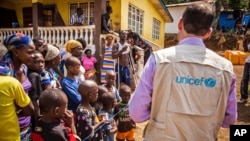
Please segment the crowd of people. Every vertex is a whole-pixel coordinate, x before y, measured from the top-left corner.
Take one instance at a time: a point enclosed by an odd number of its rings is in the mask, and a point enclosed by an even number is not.
[[[129,116],[128,107],[128,103],[132,90],[130,87],[130,81],[131,65],[136,65],[135,61],[142,58],[133,47],[135,44],[132,37],[132,31],[128,33],[120,30],[119,35],[120,41],[114,42],[114,35],[110,34],[106,34],[106,41],[102,48],[101,60],[102,65],[101,72],[101,83],[97,85],[97,61],[92,50],[86,47],[86,42],[82,38],[66,41],[64,50],[55,45],[47,44],[43,39],[39,38],[32,39],[27,35],[20,33],[10,34],[4,41],[4,45],[8,51],[0,60],[0,74],[1,78],[0,87],[0,98],[3,100],[0,105],[1,109],[7,111],[1,113],[0,119],[5,122],[1,122],[1,133],[5,135],[0,138],[0,140],[18,140],[27,141],[32,140],[36,141],[49,140],[98,140],[113,141],[116,133],[116,140],[134,140],[134,132],[135,124]],[[140,46],[141,39],[138,34],[137,43],[136,45]],[[139,47],[143,52],[143,46]],[[8,110],[11,114],[6,113]],[[11,130],[4,130],[7,128]]]
[[[143,137],[147,141],[157,140],[178,141],[190,140],[195,141],[205,140],[214,141],[221,126],[227,128],[237,120],[236,79],[231,62],[206,48],[203,40],[208,38],[212,32],[212,25],[215,15],[214,11],[208,3],[198,2],[187,7],[178,23],[178,45],[152,53],[152,48],[136,33],[131,30],[119,32],[119,41],[114,41],[112,34],[107,34],[105,44],[103,44],[101,57],[102,65],[101,72],[97,72],[96,66],[97,60],[94,56],[92,50],[86,48],[86,42],[82,39],[69,40],[65,44],[65,49],[61,50],[54,45],[48,44],[42,39],[32,39],[27,35],[19,33],[9,35],[3,42],[8,51],[0,61],[0,121],[1,141],[18,140],[27,141],[31,140],[38,141],[74,141],[78,140],[105,141],[131,141],[135,140],[135,134],[136,122],[148,121]],[[145,65],[138,84],[133,91],[131,85],[131,79],[134,72],[132,68],[139,62]],[[101,84],[97,84],[95,76],[100,73]]]

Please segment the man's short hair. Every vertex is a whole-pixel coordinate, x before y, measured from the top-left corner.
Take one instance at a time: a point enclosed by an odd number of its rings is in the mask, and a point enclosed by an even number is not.
[[[106,12],[108,12],[112,11],[112,7],[111,6],[107,6],[106,8]]]
[[[82,8],[77,8],[76,11],[78,12],[79,11],[83,11]]]
[[[212,7],[212,6],[205,2],[197,2],[187,7],[182,16],[184,27],[184,28],[187,33],[196,35],[201,36],[205,35],[211,27],[214,20],[215,14],[214,10]]]

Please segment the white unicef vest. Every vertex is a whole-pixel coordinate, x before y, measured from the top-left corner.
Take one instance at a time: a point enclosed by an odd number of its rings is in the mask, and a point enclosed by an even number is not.
[[[233,68],[232,63],[210,50],[200,46],[190,45],[178,45],[178,46],[165,49],[155,52],[154,54],[156,61],[156,69],[154,78],[151,111],[149,122],[145,131],[145,140],[148,141],[214,141],[220,128],[225,115],[225,112],[231,84],[232,80]]]

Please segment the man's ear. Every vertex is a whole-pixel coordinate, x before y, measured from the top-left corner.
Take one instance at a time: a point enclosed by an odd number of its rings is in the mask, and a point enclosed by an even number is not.
[[[178,30],[182,30],[183,26],[183,19],[181,18],[178,23]]]
[[[213,29],[211,27],[208,31],[202,38],[205,39],[209,38],[212,33]]]

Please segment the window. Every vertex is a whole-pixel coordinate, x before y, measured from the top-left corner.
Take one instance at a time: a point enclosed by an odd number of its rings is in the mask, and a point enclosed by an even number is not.
[[[69,18],[74,14],[76,13],[76,9],[79,7],[82,8],[84,17],[85,17],[84,22],[85,26],[86,25],[90,24],[94,22],[94,2],[86,2],[84,3],[70,3],[70,10],[69,14],[70,12]],[[69,21],[70,23],[70,20]]]
[[[143,31],[142,28],[143,30],[143,16],[144,12],[140,9],[139,9],[134,6],[130,4],[129,3],[128,18],[128,29],[132,29],[139,34],[142,35]]]
[[[154,18],[153,19],[152,35],[152,38],[155,39],[159,39],[160,31],[160,21]]]
[[[70,6],[69,11],[70,9],[69,14],[70,12],[69,19],[75,12],[76,14],[76,10],[78,7],[82,8],[84,17],[85,17],[84,22],[85,25],[92,24],[94,23],[94,2],[84,2],[82,3],[70,3],[69,8]],[[109,1],[106,1],[106,4],[109,5]],[[70,20],[69,21],[70,23]]]

